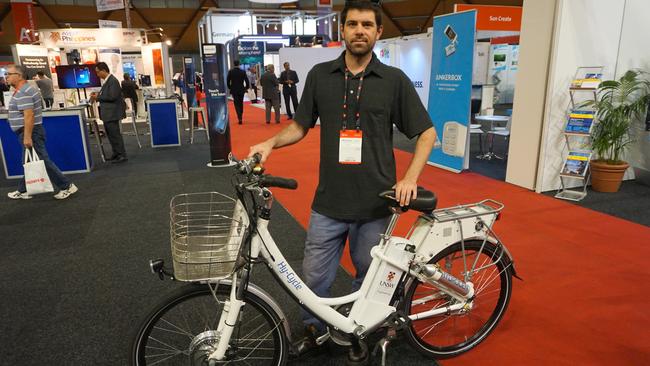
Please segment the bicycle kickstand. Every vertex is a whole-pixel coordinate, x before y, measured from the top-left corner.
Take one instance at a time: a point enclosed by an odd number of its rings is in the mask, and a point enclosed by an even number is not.
[[[396,330],[392,328],[387,330],[386,336],[380,339],[377,343],[373,351],[373,357],[375,357],[380,349],[382,353],[382,360],[381,365],[386,366],[387,348],[389,344],[396,336]]]

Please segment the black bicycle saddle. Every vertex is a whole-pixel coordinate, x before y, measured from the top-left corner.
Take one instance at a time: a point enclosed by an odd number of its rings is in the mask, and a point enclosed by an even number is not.
[[[429,213],[435,209],[437,204],[437,199],[436,194],[432,192],[421,187],[417,187],[417,197],[415,200],[411,200],[408,206],[401,207],[404,210],[412,209],[424,213]],[[389,202],[390,206],[395,207],[400,207],[399,202],[395,200],[395,189],[391,190],[387,190],[380,193],[379,196]]]

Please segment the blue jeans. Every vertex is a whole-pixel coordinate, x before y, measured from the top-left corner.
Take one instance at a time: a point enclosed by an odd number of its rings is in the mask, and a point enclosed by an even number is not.
[[[33,126],[32,139],[33,147],[41,160],[44,161],[47,173],[51,181],[53,186],[61,190],[69,188],[71,183],[69,179],[63,175],[56,165],[49,158],[45,145],[45,131],[41,124]],[[26,192],[25,180],[24,177],[20,181],[18,191],[22,193]],[[19,135],[21,146],[23,142],[23,131]],[[22,154],[25,154],[24,149]]]
[[[357,273],[352,283],[352,291],[358,290],[361,285],[372,260],[370,253],[371,248],[379,243],[380,235],[384,233],[390,217],[371,220],[337,220],[312,211],[305,246],[303,264],[303,279],[306,285],[319,297],[330,297],[330,288],[335,278],[346,241],[349,237],[351,257]],[[323,326],[314,316],[306,311],[303,311],[303,320],[305,324],[313,324],[322,330]]]

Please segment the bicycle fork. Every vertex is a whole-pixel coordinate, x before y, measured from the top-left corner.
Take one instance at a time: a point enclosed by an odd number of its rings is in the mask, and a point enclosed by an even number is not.
[[[217,329],[218,339],[216,348],[209,356],[209,360],[223,360],[227,351],[234,328],[237,323],[241,308],[244,306],[245,302],[237,298],[237,275],[234,273],[231,289],[230,299],[225,301]]]

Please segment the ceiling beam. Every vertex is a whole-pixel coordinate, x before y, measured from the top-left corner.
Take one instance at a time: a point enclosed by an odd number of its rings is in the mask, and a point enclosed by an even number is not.
[[[8,3],[3,8],[1,12],[0,10],[0,25],[4,20],[11,12],[11,5],[12,4]]]
[[[437,1],[434,7],[429,16],[420,28],[421,28],[421,31],[425,30],[427,26],[427,24],[431,21],[434,16],[437,9],[440,4],[441,0],[437,0]]]
[[[176,40],[176,43],[180,42],[188,31],[190,29],[191,29],[195,19],[202,11],[203,13],[207,12],[207,8],[205,8],[207,2],[210,1],[215,6],[217,6],[213,0],[203,0],[199,6],[192,15],[189,20],[189,21]]]
[[[108,18],[112,15],[114,11],[112,10],[107,12],[100,18],[103,20],[108,20]]]
[[[54,23],[56,27],[60,27],[62,23],[61,23],[54,18],[49,12],[46,7],[41,4],[40,1],[36,0],[34,0],[33,3],[34,4],[42,9],[46,16]]]
[[[383,4],[380,5],[382,11],[393,25],[395,26],[400,33],[400,35],[404,35],[404,30],[400,25],[396,23],[389,11],[385,8]]]
[[[154,28],[142,14],[135,5],[134,6],[132,2],[131,4],[131,8],[135,11],[134,12],[138,14],[138,15],[142,20],[145,24],[147,29],[152,29]]]

